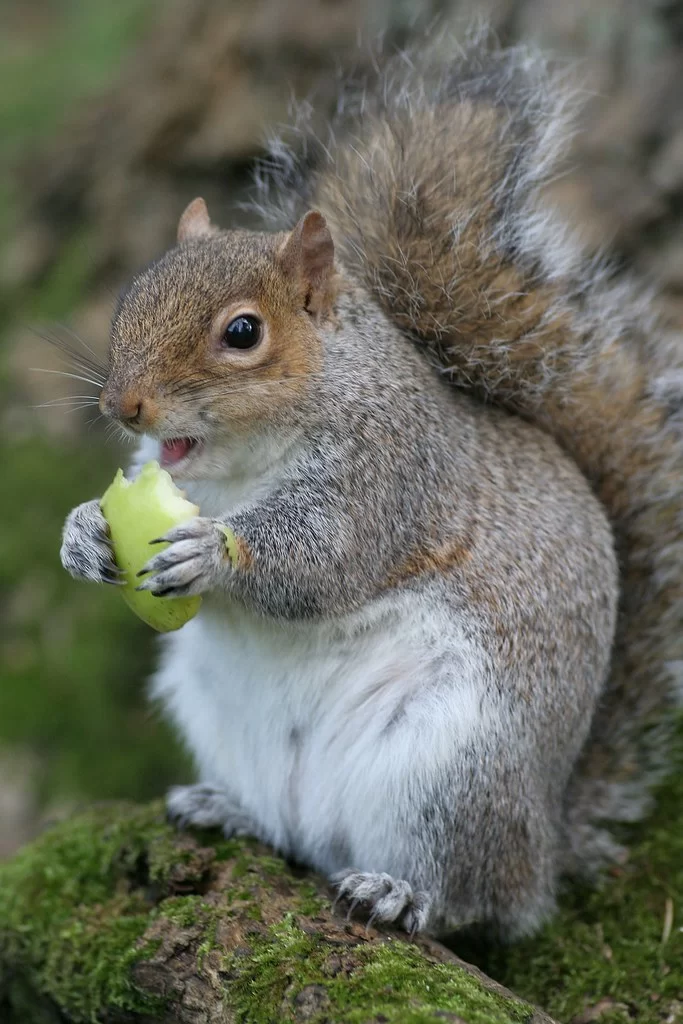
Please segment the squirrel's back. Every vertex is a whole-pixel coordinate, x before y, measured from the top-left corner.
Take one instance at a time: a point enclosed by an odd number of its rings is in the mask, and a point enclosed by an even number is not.
[[[341,265],[373,294],[389,317],[423,346],[455,383],[543,427],[572,455],[605,506],[613,527],[621,570],[620,612],[610,679],[566,799],[568,869],[593,869],[617,851],[600,821],[633,820],[644,814],[652,784],[667,764],[666,740],[680,696],[680,670],[683,659],[683,443],[679,416],[683,398],[683,350],[679,339],[669,338],[650,312],[650,299],[636,282],[616,275],[606,261],[588,258],[543,200],[542,189],[563,151],[573,106],[572,93],[539,55],[527,49],[499,50],[479,40],[445,60],[449,42],[441,37],[432,47],[398,55],[382,63],[374,81],[350,86],[327,139],[304,135],[301,158],[277,143],[271,172],[260,180],[261,208],[279,226],[291,226],[307,205],[319,208],[330,224]]]

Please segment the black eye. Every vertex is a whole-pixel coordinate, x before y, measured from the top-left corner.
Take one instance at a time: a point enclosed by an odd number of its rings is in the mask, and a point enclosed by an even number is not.
[[[261,323],[256,317],[249,315],[242,315],[231,321],[226,329],[222,340],[224,347],[243,350],[255,347],[261,339],[262,331]]]

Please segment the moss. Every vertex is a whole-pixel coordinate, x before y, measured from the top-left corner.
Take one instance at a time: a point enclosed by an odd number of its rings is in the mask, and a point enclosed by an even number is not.
[[[129,977],[132,964],[155,953],[155,944],[141,941],[150,924],[163,918],[182,928],[199,927],[198,965],[215,948],[217,924],[231,898],[241,903],[241,912],[256,922],[262,919],[255,893],[240,881],[234,890],[228,887],[219,902],[201,895],[212,866],[235,858],[241,880],[252,877],[261,894],[269,879],[281,879],[287,869],[283,861],[268,855],[254,862],[254,843],[249,840],[224,840],[219,834],[203,832],[194,838],[178,835],[165,822],[162,805],[159,801],[148,806],[106,805],[52,828],[10,862],[0,866],[0,1013],[4,1009],[3,998],[17,1014],[31,992],[33,1010],[38,1014],[38,1001],[46,1000],[47,1014],[53,1006],[76,1022],[95,1020],[103,1007],[148,1013],[159,1009],[158,1003],[135,988]],[[313,886],[304,880],[290,879],[293,890],[300,889],[308,906],[322,906],[312,898]]]
[[[165,918],[182,928],[187,928],[204,922],[208,913],[213,916],[214,910],[201,896],[189,895],[182,896],[165,899],[158,909],[152,916]],[[212,948],[205,943],[209,940],[205,940],[203,954]]]
[[[508,1024],[512,1021],[525,1022],[531,1017],[531,1008],[486,991],[467,972],[442,964],[427,964],[418,950],[406,943],[360,946],[353,950],[354,968],[331,975],[330,961],[337,949],[322,936],[302,931],[291,914],[284,921],[253,937],[248,955],[236,955],[226,958],[225,967],[232,979],[227,994],[228,1004],[242,1024],[267,1024],[294,1019],[290,1011],[312,989],[317,995],[321,1010],[306,1017],[312,1024],[329,1020],[329,1005],[334,1006],[334,1024],[366,1024],[370,1014],[391,1024],[436,1024],[449,1011],[471,1024]]]
[[[601,1024],[636,1018],[640,1024],[660,1024],[664,1019],[681,1020],[683,996],[683,772],[679,769],[661,790],[655,813],[647,823],[632,832],[628,863],[607,876],[598,890],[575,887],[563,894],[558,915],[538,937],[504,948],[473,950],[454,943],[455,951],[479,963],[482,969],[523,997],[538,1004],[557,1019],[564,1022],[604,999],[616,1004],[611,1011],[600,1016]],[[674,915],[670,935],[662,942],[668,900]]]
[[[196,840],[173,832],[166,823],[159,803],[147,807],[103,806],[50,830],[0,869],[0,1012],[9,1020],[95,1022],[106,1011],[155,1015],[164,1011],[160,1000],[142,992],[132,983],[132,965],[154,956],[167,932],[166,922],[193,932],[199,971],[207,957],[220,958],[223,976],[230,978],[224,998],[244,1024],[292,1019],[291,1009],[313,989],[322,1009],[309,1020],[325,1020],[324,1005],[333,1005],[339,1024],[360,1024],[368,1019],[369,1007],[388,1022],[419,1024],[436,1020],[430,1005],[456,1013],[470,1024],[505,1024],[528,1019],[529,1012],[515,1003],[485,991],[464,972],[442,964],[427,964],[418,950],[405,943],[350,943],[351,967],[332,968],[341,948],[336,938],[302,929],[296,912],[269,926],[263,920],[281,903],[316,910],[328,906],[309,880],[294,878],[280,859],[259,853],[251,841],[229,840],[205,832]],[[247,948],[226,957],[216,939],[220,924],[231,914],[231,902],[245,924]],[[240,870],[238,880],[211,871],[232,856]],[[243,881],[254,878],[253,892]]]
[[[245,856],[242,856],[237,858],[232,870],[232,876],[233,880],[237,880],[243,878],[247,873],[249,869],[250,863],[249,859]]]
[[[13,984],[9,999],[23,998],[20,989],[45,998],[76,1022],[94,1020],[103,1007],[148,1013],[159,1009],[159,1003],[140,992],[130,982],[131,965],[154,954],[155,942],[140,942],[151,922],[162,916],[181,926],[207,923],[207,938],[204,948],[215,931],[216,910],[191,889],[201,887],[215,851],[173,832],[166,823],[160,802],[148,806],[116,805],[103,806],[51,829],[0,869],[0,987],[7,989],[9,977],[15,973],[24,978],[24,985]],[[240,844],[215,837],[220,858],[240,849]],[[184,895],[176,895],[176,889],[191,890]]]
[[[129,976],[130,965],[153,951],[139,946],[148,923],[149,905],[137,878],[149,843],[166,830],[158,804],[121,815],[113,814],[111,809],[95,811],[54,829],[26,848],[16,859],[0,867],[0,962],[6,975],[16,972],[27,977],[32,990],[47,997],[74,1021],[93,1021],[101,1006],[151,1012],[159,1008],[157,1003],[133,988]]]
[[[322,910],[323,903],[315,886],[305,881],[301,881],[298,886],[298,910],[302,915],[313,917]]]

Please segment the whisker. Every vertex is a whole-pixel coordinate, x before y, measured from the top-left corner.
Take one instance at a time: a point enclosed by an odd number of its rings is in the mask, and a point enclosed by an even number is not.
[[[90,347],[84,340],[72,327],[65,323],[61,322],[45,325],[41,325],[41,329],[47,331],[47,337],[51,339],[56,344],[72,352],[77,351],[69,340],[65,339],[64,335],[73,339],[81,346],[89,352],[95,362],[104,367],[104,362],[100,354]],[[49,328],[57,329],[50,332]]]
[[[91,384],[96,387],[101,388],[104,382],[95,379],[71,372],[44,368],[31,367],[29,369],[33,372],[39,372],[56,375],[60,375],[69,378],[82,381]]]
[[[70,370],[76,370],[89,375],[97,380],[99,386],[103,386],[105,382],[105,378],[95,369],[87,363],[77,358],[66,359],[58,356],[59,362]]]
[[[60,412],[65,413],[72,413],[77,410],[81,408],[85,408],[88,406],[76,406],[74,407],[59,407],[52,409],[52,413]],[[41,408],[41,406],[35,406],[32,408]]]
[[[111,421],[106,429],[107,439],[109,440],[116,435],[119,441],[123,441],[134,444],[140,440],[140,435],[135,434],[125,430],[125,428],[119,423],[115,421]]]
[[[54,403],[82,399],[86,399],[91,400],[96,402],[100,400],[97,395],[87,394],[80,395],[74,394],[75,395],[59,396],[54,398],[50,401]]]
[[[46,408],[84,408],[98,405],[97,400],[69,399],[55,399],[35,405],[31,408],[37,409]]]
[[[104,414],[99,413],[99,415],[92,417],[87,420],[87,427],[89,433],[95,424],[100,420],[104,418]]]
[[[33,327],[31,329],[34,334],[41,339],[64,355],[68,356],[72,362],[86,365],[94,371],[106,374],[107,368],[104,362],[95,355],[90,356],[87,352],[76,349],[62,338],[39,328]]]
[[[62,398],[51,398],[47,401],[41,401],[39,405],[32,408],[36,409],[48,409],[55,406],[97,406],[98,402],[94,395],[90,394],[86,395],[67,395]]]
[[[107,368],[103,361],[94,353],[90,356],[83,352],[76,349],[62,338],[56,336],[34,327],[32,331],[36,336],[69,357],[73,365],[97,376],[101,376],[104,382],[107,372]]]
[[[71,336],[90,353],[96,363],[104,368],[104,365],[98,353],[72,328],[68,325],[61,323],[57,325],[57,326]]]

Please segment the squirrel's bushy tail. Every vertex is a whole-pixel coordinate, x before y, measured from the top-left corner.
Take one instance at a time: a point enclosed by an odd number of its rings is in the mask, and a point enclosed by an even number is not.
[[[679,699],[683,644],[683,340],[667,336],[649,310],[649,298],[633,281],[618,277],[605,262],[589,259],[543,202],[542,187],[556,168],[571,121],[572,94],[536,53],[525,49],[498,50],[478,41],[444,62],[444,38],[430,50],[398,54],[382,68],[371,86],[350,89],[326,140],[306,139],[303,158],[296,159],[283,147],[276,153],[278,201],[268,206],[291,224],[304,204],[318,207],[330,222],[343,265],[372,292],[389,317],[426,347],[454,382],[537,423],[556,437],[590,480],[612,520],[621,568],[621,605],[612,672],[585,751],[567,794],[568,868],[594,868],[617,851],[601,821],[637,819],[645,811],[651,784],[666,763],[665,737]]]

